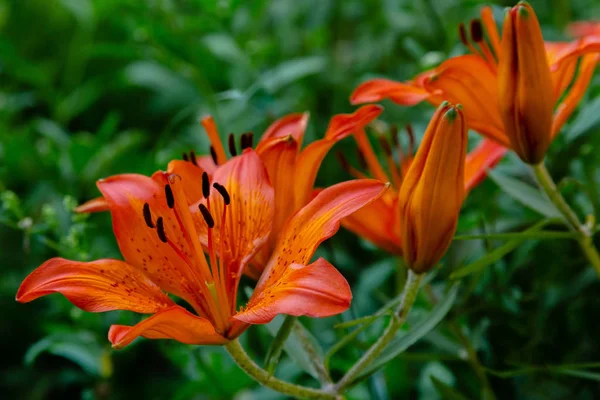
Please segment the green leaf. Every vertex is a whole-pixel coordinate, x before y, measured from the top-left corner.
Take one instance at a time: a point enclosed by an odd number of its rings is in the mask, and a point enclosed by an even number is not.
[[[286,61],[280,64],[276,67],[262,74],[260,81],[263,87],[270,92],[275,92],[287,85],[303,78],[307,76],[317,74],[324,71],[326,66],[326,61],[324,57],[316,56]]]
[[[287,314],[275,337],[268,349],[264,364],[265,368],[271,376],[273,375],[280,358],[283,347],[288,338],[297,319],[298,318]]]
[[[472,240],[481,239],[494,240],[535,239],[547,240],[560,239],[577,239],[582,235],[577,232],[543,231],[537,232],[530,232],[526,231],[524,232],[494,233],[488,234],[474,234],[456,235],[452,240]]]
[[[485,256],[472,263],[458,269],[453,272],[450,276],[451,279],[458,279],[479,271],[501,259],[505,255],[512,251],[525,241],[529,239],[528,235],[523,235],[518,238],[510,241],[486,254]],[[539,231],[545,226],[554,221],[554,219],[546,219],[539,222],[525,231],[523,233],[530,233]]]
[[[68,359],[78,365],[89,374],[101,377],[108,377],[112,372],[112,366],[109,354],[97,341],[94,335],[89,332],[80,332],[76,333],[58,333],[46,337],[32,345],[25,354],[25,365],[32,365],[39,355],[45,352]]]
[[[568,142],[575,140],[580,136],[591,130],[600,124],[600,97],[590,102],[582,108],[575,120],[570,125],[565,137]]]
[[[315,378],[318,378],[318,374],[314,367],[310,356],[304,349],[300,340],[294,332],[292,331],[282,347],[288,355],[296,362],[298,366]],[[285,318],[283,315],[277,317],[270,323],[266,325],[268,331],[274,338],[280,330]],[[311,341],[316,344],[316,339]]]
[[[437,392],[442,399],[449,400],[468,400],[468,398],[449,385],[443,382],[434,376],[431,376],[430,378]]]
[[[561,217],[561,214],[546,196],[536,188],[532,186],[494,170],[488,171],[488,176],[505,192],[514,199],[529,208],[549,218],[557,217]]]
[[[241,64],[245,65],[249,64],[248,60],[244,53],[240,49],[237,44],[231,36],[225,33],[215,33],[204,36],[201,41],[206,45],[210,52],[217,58],[232,64]]]
[[[455,283],[448,291],[443,299],[438,302],[429,314],[426,315],[407,332],[396,338],[389,344],[381,356],[374,361],[359,377],[365,377],[374,372],[396,357],[436,327],[451,309],[456,299],[460,285],[459,283]]]

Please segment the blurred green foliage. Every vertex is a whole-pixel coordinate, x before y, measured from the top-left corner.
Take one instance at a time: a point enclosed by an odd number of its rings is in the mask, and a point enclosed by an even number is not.
[[[209,144],[197,120],[210,112],[223,132],[261,132],[276,118],[291,112],[310,111],[309,141],[322,135],[332,115],[353,110],[347,99],[355,85],[375,75],[404,80],[452,55],[464,52],[455,32],[458,24],[476,16],[482,3],[474,0],[252,0],[155,0],[126,2],[118,0],[2,0],[0,4],[0,240],[3,267],[0,279],[1,341],[0,383],[3,399],[119,399],[133,396],[148,399],[193,399],[216,398],[264,399],[281,397],[258,386],[243,374],[220,348],[194,347],[172,342],[143,340],[123,351],[112,351],[105,336],[111,323],[134,324],[140,317],[124,311],[105,314],[82,313],[58,294],[23,306],[13,300],[20,281],[44,260],[55,255],[82,260],[119,256],[107,214],[88,217],[72,214],[73,205],[96,196],[95,180],[119,172],[151,173],[190,148],[204,154]],[[409,319],[410,331],[395,344],[398,355],[382,370],[351,391],[350,398],[480,398],[485,375],[498,398],[555,399],[591,399],[600,397],[599,282],[571,239],[530,239],[456,241],[427,293],[422,293]],[[303,320],[327,352],[348,328],[332,329],[333,324],[372,314],[394,295],[396,260],[343,230],[320,249],[351,281],[355,298],[351,312],[325,320]],[[600,79],[596,75],[581,108],[552,147],[549,162],[554,178],[574,177],[564,184],[564,194],[582,215],[600,207],[600,135]],[[524,196],[519,184],[533,184],[532,176],[510,155],[487,181],[473,191],[464,208],[458,234],[474,234],[523,231],[544,218],[539,199]],[[595,0],[532,0],[548,40],[564,39],[564,27],[570,20],[600,17],[600,4]],[[333,376],[337,378],[381,331],[381,319],[330,359]],[[401,125],[410,123],[421,133],[432,112],[428,105],[404,109],[387,102],[383,120]],[[253,355],[263,357],[275,330],[256,326],[243,336]],[[294,358],[284,357],[276,372],[281,378],[306,383],[312,379]],[[323,186],[349,178],[330,156],[318,177]],[[450,290],[452,277],[461,276],[461,287]],[[497,16],[512,2],[496,3]],[[339,148],[354,154],[350,140]]]

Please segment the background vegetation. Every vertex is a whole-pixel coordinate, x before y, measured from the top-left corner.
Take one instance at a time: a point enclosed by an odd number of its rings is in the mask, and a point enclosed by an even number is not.
[[[173,342],[143,340],[122,351],[112,351],[106,337],[110,323],[134,324],[140,317],[128,312],[85,314],[57,295],[22,306],[13,300],[20,281],[44,260],[57,255],[83,260],[119,256],[108,213],[87,218],[71,213],[72,206],[97,195],[95,180],[119,172],[151,173],[191,148],[205,154],[209,145],[197,118],[210,112],[224,133],[261,132],[276,118],[291,112],[310,111],[309,141],[322,135],[331,115],[354,110],[347,100],[355,85],[375,75],[404,80],[449,56],[465,52],[457,37],[457,24],[477,16],[481,3],[473,0],[252,0],[155,0],[126,2],[117,0],[0,0],[0,252],[2,259],[0,294],[2,356],[0,363],[1,396],[8,399],[123,399],[132,397],[150,399],[262,399],[279,397],[258,387],[237,368],[221,348],[193,347]],[[409,333],[421,328],[420,340],[351,392],[350,398],[390,399],[395,398],[480,398],[488,385],[500,399],[591,399],[600,397],[600,323],[600,281],[586,264],[574,241],[527,239],[517,235],[509,240],[476,239],[456,241],[442,269],[431,279],[431,290],[420,295],[410,321]],[[351,311],[336,319],[305,321],[326,351],[347,331],[331,327],[336,323],[372,313],[394,295],[396,260],[343,230],[320,250],[352,283],[355,300]],[[580,109],[551,148],[548,164],[555,178],[575,177],[565,182],[564,193],[582,215],[600,207],[600,135],[600,78],[596,76]],[[520,185],[533,183],[530,173],[510,155],[487,181],[473,191],[464,208],[458,234],[524,231],[548,216],[545,199],[535,195],[524,196]],[[596,0],[532,0],[547,39],[564,39],[564,28],[570,20],[600,17],[600,6]],[[428,105],[403,109],[388,102],[383,119],[401,126],[410,122],[420,134],[433,111]],[[334,356],[330,367],[336,377],[383,328],[379,320],[352,345]],[[265,355],[274,326],[252,328],[243,338],[255,356]],[[301,383],[312,379],[292,357],[282,359],[277,375]],[[322,186],[349,178],[331,155],[318,177]],[[496,2],[497,17],[513,2]],[[355,154],[350,139],[338,148]],[[419,323],[424,321],[434,324],[425,331]],[[396,348],[412,343],[406,336]]]

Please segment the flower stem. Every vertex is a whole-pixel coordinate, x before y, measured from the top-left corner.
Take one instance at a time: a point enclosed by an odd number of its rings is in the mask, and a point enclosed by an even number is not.
[[[322,390],[297,385],[280,380],[270,375],[269,372],[263,369],[259,366],[250,358],[241,345],[237,338],[225,345],[225,347],[235,362],[245,373],[264,386],[278,392],[291,397],[298,398],[336,400],[341,397],[333,393]]]
[[[543,162],[532,167],[539,184],[549,198],[566,220],[571,230],[581,233],[577,240],[583,252],[600,278],[600,256],[593,243],[592,234],[588,228],[582,224],[577,216],[562,196]]]
[[[376,341],[338,382],[335,386],[337,392],[340,393],[345,389],[353,384],[357,377],[384,351],[387,346],[394,338],[397,332],[403,325],[416,298],[418,292],[419,286],[424,274],[415,274],[412,270],[408,270],[408,276],[404,287],[402,300],[398,308],[392,317],[389,324],[380,338]]]

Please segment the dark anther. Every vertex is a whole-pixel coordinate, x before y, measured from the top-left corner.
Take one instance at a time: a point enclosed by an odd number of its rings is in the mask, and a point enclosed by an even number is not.
[[[471,37],[474,42],[479,42],[483,40],[483,31],[481,22],[477,19],[475,19],[470,21],[470,31]]]
[[[336,156],[339,162],[344,170],[349,171],[350,169],[350,165],[347,159],[344,154],[340,151],[336,153]]]
[[[165,194],[168,207],[172,209],[174,206],[174,196],[171,188],[169,184],[166,184],[165,187]]]
[[[253,146],[253,133],[251,132],[247,132],[241,135],[241,149],[243,150],[247,148],[252,148]]]
[[[228,143],[229,151],[232,157],[234,157],[237,155],[237,151],[235,143],[235,138],[233,134],[234,133],[231,133],[228,138]]]
[[[459,36],[461,41],[464,45],[468,46],[469,43],[468,42],[466,29],[464,24],[460,22],[459,27]]]
[[[413,128],[411,124],[407,124],[405,128],[408,134],[409,138],[409,146],[408,151],[409,155],[414,154],[415,144],[415,136]]]
[[[145,203],[143,207],[143,215],[146,225],[150,228],[154,228],[154,223],[153,223],[149,205],[148,203]]]
[[[203,172],[202,177],[202,192],[204,197],[207,198],[209,197],[210,193],[210,184],[209,180],[208,175],[206,172]]]
[[[203,216],[209,228],[213,228],[215,224],[212,216],[209,211],[204,204],[199,204],[199,209]]]
[[[210,146],[210,152],[212,160],[213,160],[214,164],[218,165],[218,161],[217,157],[216,152],[213,146]]]
[[[197,165],[197,163],[196,154],[194,150],[191,150],[189,154],[190,161],[195,165]]]
[[[159,217],[156,222],[156,227],[159,239],[164,243],[167,243],[167,239],[164,228],[163,219],[162,217]]]
[[[381,146],[383,150],[386,154],[387,156],[391,156],[393,154],[392,151],[391,147],[389,143],[384,137],[380,137],[379,140]]]
[[[357,153],[361,168],[364,170],[368,168],[368,163],[367,165],[366,159],[363,152],[359,149],[358,148]]]
[[[185,161],[189,161],[188,154],[184,152],[182,155],[183,160]]]
[[[213,187],[218,191],[223,198],[224,202],[225,205],[229,205],[231,200],[229,194],[224,186],[216,182],[214,184],[213,182]]]
[[[390,136],[392,140],[394,146],[399,146],[398,135],[398,126],[394,124],[392,124],[390,128]]]

